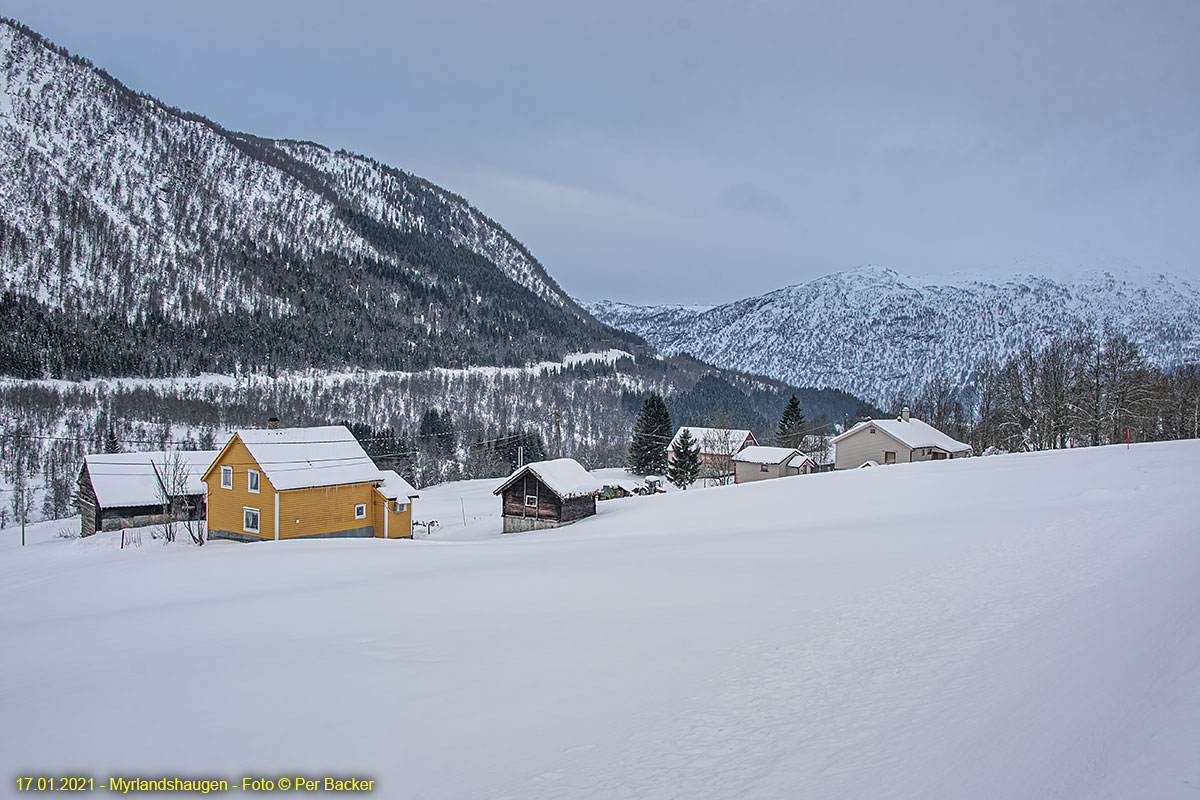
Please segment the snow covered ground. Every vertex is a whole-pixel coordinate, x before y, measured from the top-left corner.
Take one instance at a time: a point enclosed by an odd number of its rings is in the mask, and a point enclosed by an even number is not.
[[[971,459],[825,474],[606,502],[595,517],[556,531],[500,536],[488,532],[492,481],[425,489],[415,513],[447,521],[417,541],[326,541],[165,547],[149,541],[132,552],[42,533],[36,546],[14,548],[12,527],[0,533],[0,738],[6,775],[26,774],[161,775],[363,775],[375,778],[378,796],[421,798],[1194,798],[1200,793],[1200,497],[1195,488],[1200,442],[1178,442]]]
[[[159,378],[94,378],[78,381],[59,379],[45,379],[31,380],[0,376],[0,385],[25,386],[38,386],[60,390],[83,389],[89,390],[144,389],[178,392],[196,392],[212,387],[251,389],[267,389],[278,381],[293,382],[316,388],[336,387],[344,383],[372,378],[438,375],[460,377],[472,375],[507,376],[553,372],[585,364],[613,364],[623,358],[633,358],[633,354],[617,349],[595,352],[579,352],[566,354],[561,361],[545,361],[529,363],[522,367],[475,366],[462,368],[433,368],[416,372],[388,370],[281,370],[276,373],[262,372],[243,373],[238,375],[207,373]]]

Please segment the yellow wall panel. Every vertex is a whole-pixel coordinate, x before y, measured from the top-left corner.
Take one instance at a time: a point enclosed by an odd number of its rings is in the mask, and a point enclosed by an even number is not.
[[[366,528],[374,528],[381,509],[376,509],[374,499],[377,495],[371,482],[292,490],[280,492],[280,539],[323,535]],[[355,519],[355,506],[359,504],[366,504],[366,518]]]
[[[205,479],[208,490],[208,530],[227,531],[247,537],[274,539],[274,488],[237,436],[222,453]],[[259,533],[255,534],[244,529],[244,517],[243,510],[247,507],[259,509],[260,515]],[[253,468],[261,473],[259,493],[250,492],[248,486],[249,478],[247,472]],[[233,485],[231,489],[221,488],[221,466],[231,467],[233,471]]]

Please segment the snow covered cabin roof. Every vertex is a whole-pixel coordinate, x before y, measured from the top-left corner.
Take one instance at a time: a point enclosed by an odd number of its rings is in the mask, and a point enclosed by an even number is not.
[[[685,426],[679,428],[669,444],[668,449],[672,450],[676,449],[677,442],[683,430],[687,429],[691,435],[700,445],[700,452],[712,452],[717,448],[725,450],[740,446],[749,439],[753,446],[757,444],[749,430],[745,429],[731,429]]]
[[[379,472],[384,482],[376,488],[386,500],[393,500],[409,499],[419,497],[416,489],[397,473],[391,470],[386,470]]]
[[[758,464],[781,464],[800,454],[795,448],[764,446],[755,445],[747,447],[732,457],[733,461]]]
[[[573,459],[562,458],[552,460],[529,463],[517,470],[498,487],[494,490],[493,494],[499,494],[521,476],[527,472],[532,473],[562,500],[592,495],[602,491],[602,484]]]
[[[832,439],[835,444],[861,431],[868,426],[876,427],[910,448],[936,448],[952,453],[966,452],[972,449],[970,445],[956,440],[930,425],[914,417],[907,419],[875,419],[862,422]]]
[[[242,442],[275,489],[280,491],[296,489],[380,481],[384,479],[380,471],[348,429],[343,426],[325,426],[321,427],[238,430],[234,435]]]
[[[786,463],[786,466],[797,469],[801,469],[806,461],[811,463],[816,467],[816,461],[809,456],[801,452],[797,451],[795,455],[790,458]]]
[[[129,452],[110,454],[92,454],[85,456],[85,466],[100,508],[116,508],[154,505],[163,503],[160,480],[155,471],[156,466],[161,473],[177,454],[184,471],[184,495],[199,495],[204,493],[203,476],[218,455],[218,451],[155,451],[151,452]]]

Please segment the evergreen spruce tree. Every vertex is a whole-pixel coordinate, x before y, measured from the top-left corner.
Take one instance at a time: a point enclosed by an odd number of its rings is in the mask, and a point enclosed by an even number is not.
[[[803,433],[805,418],[803,414],[797,397],[794,393],[786,405],[780,420],[777,426],[776,437],[777,444],[780,446],[797,448],[800,444]]]
[[[104,452],[109,454],[121,452],[120,445],[116,437],[114,429],[110,426],[105,437],[104,446]]]
[[[667,448],[673,434],[669,411],[661,395],[652,392],[646,396],[637,418],[629,451],[628,469],[636,474],[643,475],[665,472],[667,465]]]
[[[674,449],[674,460],[667,466],[667,478],[671,483],[684,490],[699,477],[700,467],[699,443],[693,438],[689,430],[685,428],[681,432]]]

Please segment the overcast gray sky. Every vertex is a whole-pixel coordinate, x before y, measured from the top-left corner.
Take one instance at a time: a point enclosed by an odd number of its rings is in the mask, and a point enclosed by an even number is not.
[[[994,277],[1029,271],[1063,274],[1093,267],[1139,267],[1200,281],[1200,0],[1006,0],[1002,2],[859,0],[811,2],[338,2],[172,2],[0,0],[0,9],[132,86],[232,128],[265,136],[307,139],[369,155],[460,193],[524,242],[568,292],[585,299],[694,303],[726,302],[858,265],[878,265],[925,277],[964,271]]]

